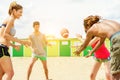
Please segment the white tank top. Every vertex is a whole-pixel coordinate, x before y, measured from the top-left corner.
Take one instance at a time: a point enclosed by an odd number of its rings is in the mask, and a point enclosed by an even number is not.
[[[35,35],[34,32],[31,36],[32,48],[33,53],[36,54],[40,55],[41,56],[46,56],[46,53],[44,49],[45,45],[45,42],[44,35],[40,33],[39,35]]]

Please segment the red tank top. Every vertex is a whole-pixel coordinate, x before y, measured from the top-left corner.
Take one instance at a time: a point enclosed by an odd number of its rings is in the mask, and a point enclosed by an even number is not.
[[[97,58],[104,59],[109,57],[110,56],[110,52],[108,50],[105,45],[105,43],[103,43],[94,54],[95,57]],[[94,48],[96,44],[97,44],[99,40],[97,41],[96,42],[92,44],[92,48]]]

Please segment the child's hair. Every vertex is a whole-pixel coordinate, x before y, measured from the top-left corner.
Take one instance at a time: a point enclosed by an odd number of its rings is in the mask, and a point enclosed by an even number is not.
[[[34,21],[33,23],[33,27],[36,25],[40,25],[40,22],[38,21]]]
[[[16,11],[23,8],[20,4],[18,4],[14,1],[10,4],[9,8],[8,13],[10,16],[14,8]]]
[[[98,22],[100,20],[100,16],[96,16],[95,14],[95,16],[91,15],[89,16],[88,17],[84,19],[84,26],[85,28],[90,27],[94,24]]]

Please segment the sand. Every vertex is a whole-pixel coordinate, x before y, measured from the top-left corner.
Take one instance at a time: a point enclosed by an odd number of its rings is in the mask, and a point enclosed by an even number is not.
[[[94,61],[92,57],[88,58],[80,57],[48,57],[48,64],[49,74],[49,78],[50,78],[54,80],[89,80],[89,75],[91,71]],[[26,80],[26,76],[28,67],[31,59],[30,57],[14,57],[10,58],[12,59],[15,75],[14,74],[13,80]],[[45,80],[45,77],[42,65],[39,59],[35,64],[33,68],[32,74],[31,75],[30,80]],[[97,78],[96,80],[105,80],[105,78],[104,65],[102,65],[98,73]]]

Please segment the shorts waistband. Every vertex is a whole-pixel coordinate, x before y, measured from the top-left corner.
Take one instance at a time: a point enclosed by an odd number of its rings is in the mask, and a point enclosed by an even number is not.
[[[2,44],[0,44],[1,47],[5,47],[8,48],[6,45]]]
[[[116,37],[118,35],[120,35],[120,31],[119,31],[115,33],[110,37],[110,41],[112,41],[112,39]]]

